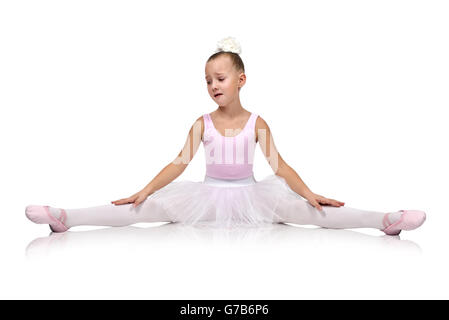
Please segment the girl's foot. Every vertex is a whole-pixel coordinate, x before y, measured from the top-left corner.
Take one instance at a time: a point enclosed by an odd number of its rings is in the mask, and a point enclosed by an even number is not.
[[[386,213],[383,219],[383,223],[384,229],[381,230],[388,235],[399,235],[402,230],[412,230],[417,228],[423,224],[426,219],[426,215],[425,212],[417,210],[401,210],[398,212],[390,213]],[[393,219],[397,221],[391,221],[392,216],[398,214],[396,213],[400,213],[399,219]]]
[[[49,224],[50,228],[53,232],[66,232],[69,228],[65,224],[66,218],[67,220],[67,215],[64,209],[54,208],[47,206],[39,206],[31,205],[26,207],[25,213],[28,219],[29,219],[35,223],[42,224]]]

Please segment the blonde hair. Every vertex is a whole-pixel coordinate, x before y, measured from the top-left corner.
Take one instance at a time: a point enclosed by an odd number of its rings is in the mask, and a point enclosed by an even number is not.
[[[210,56],[206,62],[207,63],[223,55],[226,55],[230,57],[233,65],[237,72],[241,72],[245,73],[244,64],[239,54],[233,52],[227,51],[218,51]]]

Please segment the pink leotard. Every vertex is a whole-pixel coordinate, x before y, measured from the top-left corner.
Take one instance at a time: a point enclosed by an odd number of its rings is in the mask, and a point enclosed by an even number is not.
[[[255,138],[255,125],[258,115],[252,113],[243,130],[235,136],[229,137],[221,135],[215,127],[211,119],[210,114],[203,114],[205,128],[204,129],[204,137],[203,142],[205,150],[206,160],[206,175],[213,178],[224,179],[241,179],[253,176],[253,163],[255,147],[256,143]]]

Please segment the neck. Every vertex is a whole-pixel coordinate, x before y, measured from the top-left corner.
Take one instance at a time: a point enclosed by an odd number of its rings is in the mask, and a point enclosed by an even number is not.
[[[242,106],[240,102],[239,97],[237,97],[236,100],[230,102],[228,105],[224,106],[219,106],[217,110],[217,113],[226,118],[230,118],[231,119],[237,117],[241,115],[246,111]]]

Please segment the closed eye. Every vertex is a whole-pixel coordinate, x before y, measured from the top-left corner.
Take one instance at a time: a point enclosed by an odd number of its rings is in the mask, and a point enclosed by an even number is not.
[[[219,81],[224,81],[226,79],[219,79]],[[209,80],[208,82],[207,80],[207,84],[210,84]]]

